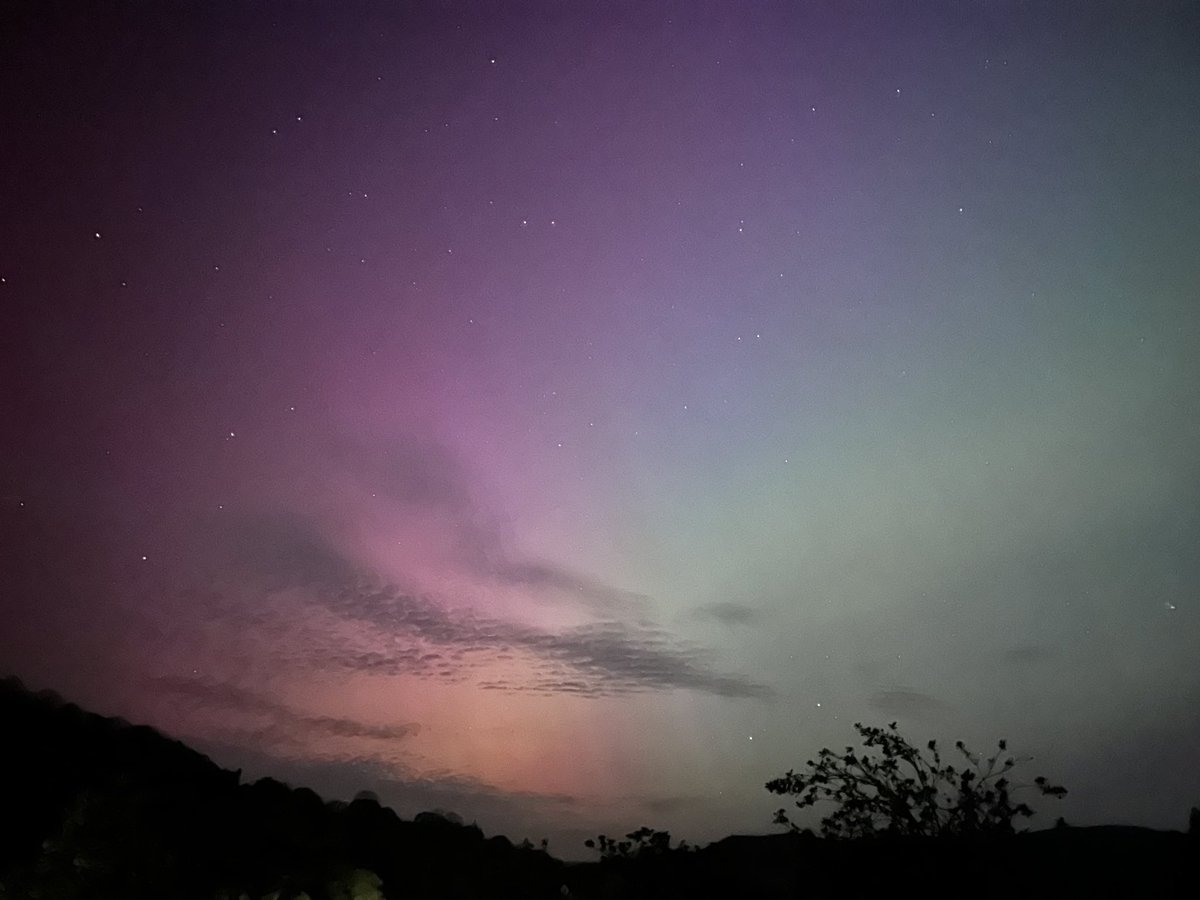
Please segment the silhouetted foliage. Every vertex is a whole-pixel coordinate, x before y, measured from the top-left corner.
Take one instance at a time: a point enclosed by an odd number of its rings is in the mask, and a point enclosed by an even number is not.
[[[520,848],[503,836],[488,837],[450,812],[430,812],[407,821],[363,791],[350,802],[323,802],[313,791],[266,778],[249,784],[188,747],[148,729],[93,715],[50,694],[32,695],[11,678],[0,683],[0,900],[357,900],[464,900],[582,898],[770,898],[803,896],[875,899],[919,886],[926,897],[960,896],[968,883],[973,900],[1013,900],[1013,878],[978,878],[996,869],[1021,874],[1021,897],[1105,896],[1126,897],[1190,896],[1197,881],[1194,840],[1180,833],[1113,827],[1052,829],[998,841],[958,842],[914,839],[895,841],[828,841],[800,833],[732,836],[700,849],[671,845],[668,832],[642,827],[619,840],[602,839],[599,862],[564,864],[530,841]]]
[[[602,860],[641,858],[661,856],[673,851],[687,851],[692,849],[685,840],[672,849],[670,833],[666,831],[659,831],[644,826],[627,834],[624,840],[618,840],[602,834],[595,839],[586,839],[583,844],[588,848],[598,851]]]
[[[939,836],[978,833],[1013,833],[1015,820],[1035,814],[1026,803],[1013,803],[1008,775],[1022,759],[1008,755],[1006,741],[1000,739],[995,755],[982,759],[968,750],[960,740],[954,747],[967,763],[960,768],[944,762],[935,741],[929,741],[923,753],[899,734],[895,721],[884,728],[854,724],[865,747],[860,751],[849,745],[841,755],[825,747],[814,760],[809,760],[804,775],[790,771],[766,784],[766,789],[776,794],[798,796],[796,807],[805,809],[821,801],[832,801],[838,807],[821,821],[823,836],[837,838],[860,838],[883,834],[911,836]],[[1062,797],[1067,791],[1040,776],[1030,785],[1046,796]],[[797,828],[783,808],[776,812],[775,823]]]

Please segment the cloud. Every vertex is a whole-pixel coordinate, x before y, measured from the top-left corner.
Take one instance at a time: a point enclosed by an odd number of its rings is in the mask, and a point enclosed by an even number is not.
[[[525,587],[540,591],[549,590],[575,596],[593,609],[607,612],[640,610],[647,605],[648,599],[645,595],[612,587],[565,568],[542,562],[527,562],[500,560],[489,565],[488,570],[498,580],[510,585]]]
[[[899,688],[877,691],[869,698],[868,703],[872,708],[889,715],[921,715],[941,708],[943,703],[930,695],[908,689]]]
[[[384,497],[407,512],[435,515],[448,524],[448,538],[461,569],[482,580],[523,588],[539,594],[575,600],[593,611],[610,614],[644,608],[648,599],[643,595],[608,585],[598,580],[547,561],[514,558],[506,545],[505,536],[495,517],[480,507],[471,491],[469,473],[449,449],[436,442],[407,435],[369,443],[340,435],[332,437],[325,468],[331,465],[345,471],[374,497]]]
[[[210,736],[191,740],[192,744],[223,766],[242,769],[245,780],[268,776],[295,786],[304,785],[315,789],[323,798],[349,800],[366,789],[403,818],[410,819],[422,811],[444,810],[479,825],[487,835],[502,833],[515,842],[526,835],[536,841],[548,836],[554,855],[567,859],[591,859],[594,855],[583,848],[584,837],[593,837],[601,827],[597,815],[613,821],[608,833],[623,833],[643,815],[662,817],[699,816],[708,798],[701,794],[657,797],[580,795],[564,792],[543,792],[504,788],[473,777],[449,772],[413,773],[387,759],[367,756],[316,759],[292,755],[279,755],[262,747],[213,741]]]
[[[729,601],[712,603],[699,608],[694,612],[697,618],[712,620],[729,627],[750,625],[756,621],[759,615],[758,611],[747,605]]]
[[[592,676],[598,683],[631,688],[673,689],[682,688],[729,697],[766,697],[770,692],[763,686],[736,676],[722,675],[711,670],[703,662],[704,651],[673,640],[660,630],[633,627],[611,622],[578,627],[559,634],[524,634],[523,646],[539,652],[548,658],[562,661],[580,673]]]
[[[236,532],[238,579],[241,584],[258,579],[268,589],[304,588],[300,603],[354,629],[331,629],[324,639],[309,628],[308,640],[318,642],[304,650],[306,660],[318,666],[390,675],[407,674],[450,679],[461,678],[464,669],[504,654],[522,657],[530,672],[526,682],[491,681],[488,688],[601,695],[638,691],[688,689],[733,698],[764,697],[771,693],[764,685],[739,676],[719,673],[710,667],[706,650],[680,641],[658,628],[608,619],[551,632],[513,621],[480,617],[468,611],[449,611],[429,597],[411,594],[355,564],[324,539],[316,528],[291,515],[247,520]],[[555,581],[568,577],[557,569],[528,565],[518,573],[527,580]]]
[[[648,598],[552,562],[515,557],[498,518],[480,506],[471,487],[470,473],[446,446],[408,434],[375,440],[358,439],[331,427],[319,438],[296,450],[301,455],[296,478],[321,472],[325,483],[351,486],[374,504],[387,503],[408,522],[425,523],[424,534],[435,538],[458,571],[482,582],[523,589],[539,599],[575,602],[595,614],[616,615],[645,610]],[[283,514],[248,518],[236,526],[233,539],[258,549],[235,554],[240,562],[318,576],[324,571],[340,582],[347,573],[337,570],[345,561],[328,546],[313,546],[311,532],[299,517]]]
[[[363,738],[386,741],[400,740],[416,734],[420,730],[417,724],[376,725],[338,717],[305,715],[275,701],[231,684],[169,676],[151,678],[151,683],[156,691],[193,704],[240,712],[256,718],[265,718],[271,723],[267,730],[288,733],[319,733],[331,736],[350,738]]]
[[[481,618],[468,613],[448,613],[426,599],[405,595],[389,585],[356,590],[354,586],[317,600],[337,616],[369,626],[370,631],[361,633],[363,646],[355,651],[345,647],[315,661],[378,674],[430,674],[428,655],[395,646],[400,635],[446,649],[434,658],[456,669],[477,660],[482,662],[504,652],[521,654],[531,666],[528,682],[486,681],[488,689],[602,695],[650,690],[690,689],[727,697],[766,697],[770,692],[765,686],[739,676],[720,674],[707,666],[704,650],[675,640],[661,630],[611,621],[587,624],[554,633],[509,621]]]
[[[350,799],[366,788],[378,795],[380,801],[408,819],[423,811],[442,809],[461,814],[465,821],[475,820],[485,827],[505,822],[509,834],[545,834],[550,823],[587,815],[590,803],[569,794],[505,790],[469,776],[451,773],[411,774],[391,760],[378,756],[328,756],[316,760],[310,756],[280,755],[258,746],[215,741],[208,737],[196,737],[190,742],[222,765],[243,769],[248,780],[268,775],[289,784],[310,786],[329,799]]]

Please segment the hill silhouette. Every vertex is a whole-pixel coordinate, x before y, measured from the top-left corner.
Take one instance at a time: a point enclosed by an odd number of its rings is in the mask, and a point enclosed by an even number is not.
[[[657,843],[646,852],[589,863],[566,864],[527,844],[519,846],[441,813],[423,813],[408,822],[364,792],[351,802],[325,801],[314,791],[267,778],[249,784],[189,747],[150,728],[92,714],[48,692],[32,693],[13,677],[0,681],[0,898],[62,900],[73,898],[150,898],[368,900],[374,898],[877,897],[918,891],[926,896],[1039,897],[1182,897],[1196,893],[1199,835],[1121,827],[1073,828],[964,840],[918,838],[833,841],[802,833],[730,837],[694,851]]]
[[[0,881],[8,898],[133,898],[298,897],[302,893],[313,899],[351,897],[560,897],[562,863],[535,849],[516,847],[504,837],[485,839],[479,828],[428,812],[406,822],[366,793],[348,803],[323,801],[314,791],[267,778],[248,784],[194,750],[147,727],[89,713],[49,692],[32,693],[11,677],[0,681],[0,789]]]

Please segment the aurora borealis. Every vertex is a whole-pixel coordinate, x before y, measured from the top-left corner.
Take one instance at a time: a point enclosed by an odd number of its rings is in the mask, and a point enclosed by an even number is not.
[[[1200,457],[1200,7],[1192,3],[979,3],[17,4],[0,13],[0,310],[0,672],[183,738],[227,765],[308,784],[331,798],[369,788],[405,815],[438,806],[515,838],[549,836],[556,854],[580,856],[582,836],[649,825],[694,841],[772,829],[766,780],[853,736],[851,723],[896,721],[914,739],[1008,740],[1072,793],[1040,818],[1180,827],[1200,795],[1198,568]]]

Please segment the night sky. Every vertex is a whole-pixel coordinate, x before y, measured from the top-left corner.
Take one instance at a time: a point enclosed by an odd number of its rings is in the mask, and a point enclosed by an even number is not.
[[[1191,2],[847,3],[15,3],[0,15],[0,671],[190,742],[224,765],[309,785],[331,799],[369,788],[404,815],[440,807],[514,839],[550,837],[552,853],[582,857],[582,837],[651,825],[695,842],[773,829],[765,781],[853,738],[852,723],[899,721],[904,734],[990,747],[1002,736],[1072,794],[1034,820],[1183,827],[1200,787],[1200,139],[1200,5]]]

